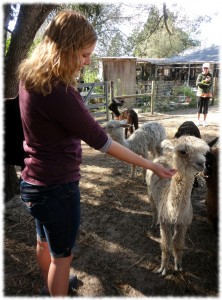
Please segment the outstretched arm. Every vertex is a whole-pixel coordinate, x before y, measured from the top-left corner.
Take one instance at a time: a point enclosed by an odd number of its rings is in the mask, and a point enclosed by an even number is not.
[[[138,155],[129,149],[114,141],[113,140],[107,152],[107,154],[108,154],[118,159],[128,163],[136,165],[143,168],[152,170],[155,174],[162,178],[167,178],[171,177],[176,173],[176,169],[167,169],[160,164],[154,163],[152,161],[145,159],[142,157]]]

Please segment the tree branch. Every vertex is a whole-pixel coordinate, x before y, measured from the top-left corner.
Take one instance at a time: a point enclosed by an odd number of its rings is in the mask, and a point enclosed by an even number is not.
[[[163,4],[163,12],[164,22],[166,29],[170,36],[171,34],[172,36],[172,33],[169,28],[167,22],[168,16],[166,8],[166,4],[164,2]]]

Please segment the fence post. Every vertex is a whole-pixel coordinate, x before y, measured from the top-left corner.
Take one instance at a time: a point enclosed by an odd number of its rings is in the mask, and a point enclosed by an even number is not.
[[[109,84],[106,80],[106,82],[104,82],[104,90],[106,105],[106,120],[109,121],[109,115],[108,102],[109,98],[108,100],[109,88]]]
[[[154,103],[155,89],[155,81],[152,81],[151,96],[151,112],[152,116],[154,112]]]
[[[111,103],[113,101],[114,97],[114,81],[110,81],[110,91]],[[111,111],[112,119],[114,119],[114,113],[112,112]]]

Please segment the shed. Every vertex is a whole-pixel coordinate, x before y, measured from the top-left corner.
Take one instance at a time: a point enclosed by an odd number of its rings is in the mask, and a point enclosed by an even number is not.
[[[133,57],[104,57],[99,59],[103,60],[102,61],[103,79],[105,81],[110,81],[114,82],[115,86],[115,95],[123,95],[135,94],[136,88],[136,68],[137,58]]]

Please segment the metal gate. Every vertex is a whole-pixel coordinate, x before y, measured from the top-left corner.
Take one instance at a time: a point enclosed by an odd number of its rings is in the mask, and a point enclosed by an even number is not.
[[[109,111],[108,107],[109,97],[109,83],[107,82],[95,82],[93,83],[82,83],[78,84],[78,89],[85,103],[95,118],[96,117],[105,116],[106,120],[109,120]]]

